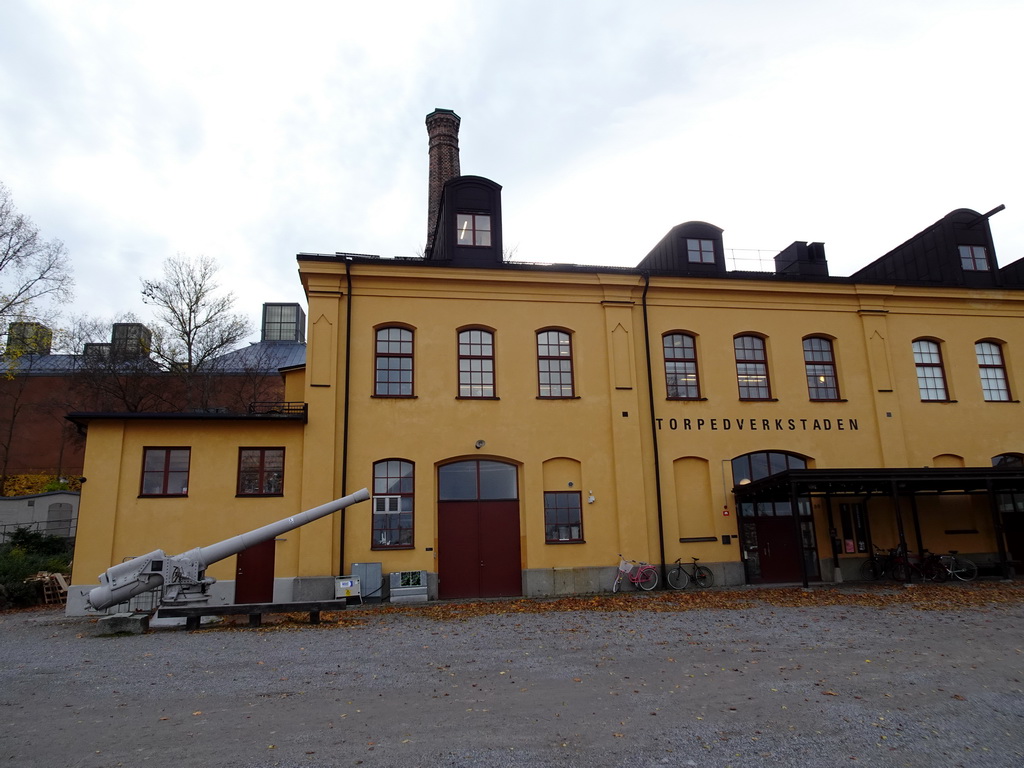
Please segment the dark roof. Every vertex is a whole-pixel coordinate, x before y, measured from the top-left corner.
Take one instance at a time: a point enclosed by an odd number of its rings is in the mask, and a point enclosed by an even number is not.
[[[892,469],[874,468],[836,469],[790,469],[731,489],[738,501],[788,497],[791,493],[801,496],[834,494],[845,495],[977,494],[993,492],[1024,492],[1024,467],[1011,467],[926,468],[899,468]]]
[[[268,407],[255,412],[242,413],[218,410],[184,412],[180,411],[158,412],[87,412],[77,411],[66,414],[65,419],[81,427],[87,426],[91,421],[216,421],[242,421],[285,422],[300,421],[304,423],[307,419],[307,414],[304,406],[289,408],[289,404],[281,403],[281,410],[274,410],[271,404],[262,404]]]
[[[38,376],[64,376],[75,372],[79,368],[78,361],[80,356],[68,354],[28,354],[20,357],[16,360],[3,360],[3,367],[9,370],[13,375]]]
[[[305,364],[306,344],[301,342],[277,341],[268,342],[261,341],[225,354],[212,361],[217,371],[223,373],[241,373],[256,372],[269,373]]]

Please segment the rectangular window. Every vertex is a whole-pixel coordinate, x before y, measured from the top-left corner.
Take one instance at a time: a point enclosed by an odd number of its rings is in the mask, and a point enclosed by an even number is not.
[[[688,334],[672,333],[663,337],[667,397],[671,399],[700,399],[700,394],[694,337]]]
[[[866,515],[864,502],[839,504],[843,538],[841,551],[848,554],[867,553]]]
[[[239,460],[237,494],[241,496],[279,496],[283,494],[284,448],[239,448]]]
[[[372,509],[372,536],[371,545],[372,549],[397,548],[409,548],[413,546],[414,478],[414,465],[410,462],[398,459],[375,462],[373,469],[374,473]]]
[[[714,254],[713,241],[705,239],[687,239],[687,254],[689,263],[702,263],[711,264],[715,263]]]
[[[300,324],[304,322],[304,314],[298,304],[265,304],[263,322],[263,341],[304,341],[304,329]]]
[[[539,398],[570,398],[574,396],[573,368],[571,338],[569,333],[558,331],[545,331],[537,334],[538,354]]]
[[[741,400],[770,400],[771,396],[767,368],[765,342],[760,336],[737,336],[734,341],[739,396]]]
[[[809,337],[803,341],[805,364],[805,371],[810,401],[834,401],[839,399],[839,394],[832,340],[821,337]]]
[[[544,500],[546,543],[570,543],[583,541],[581,503],[581,492],[545,492]]]
[[[460,332],[458,336],[459,368],[459,396],[467,398],[491,398],[495,396],[494,361],[494,342],[492,333],[482,329],[471,329]]]
[[[375,384],[375,396],[411,397],[413,393],[413,331],[404,328],[390,327],[379,329],[376,333]]]
[[[140,496],[187,496],[190,464],[190,447],[178,447],[176,448],[144,448],[143,469]]]
[[[940,347],[937,342],[926,340],[913,341],[913,350],[921,401],[947,401],[948,397]]]
[[[1008,382],[1001,346],[994,342],[979,342],[975,344],[978,366],[985,400],[993,402],[998,401],[1010,401]]]
[[[463,213],[457,213],[457,244],[465,246],[491,246],[491,219],[489,215]]]
[[[989,271],[989,263],[987,257],[987,249],[983,246],[959,245],[959,252],[961,261],[962,269],[966,271]]]

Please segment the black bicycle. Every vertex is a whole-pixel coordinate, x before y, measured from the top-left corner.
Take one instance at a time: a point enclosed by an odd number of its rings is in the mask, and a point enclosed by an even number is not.
[[[691,571],[687,572],[681,558],[676,560],[674,568],[668,572],[667,579],[669,586],[678,590],[686,588],[690,581],[702,588],[714,586],[714,573],[708,568],[697,563],[700,558],[692,557]]]
[[[886,552],[875,545],[874,552],[860,565],[860,574],[863,580],[878,580],[891,573],[893,569],[894,560],[896,559],[897,549],[891,549]]]

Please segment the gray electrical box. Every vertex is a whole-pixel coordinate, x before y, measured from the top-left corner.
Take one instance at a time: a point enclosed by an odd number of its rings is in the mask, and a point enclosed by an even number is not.
[[[426,571],[403,571],[389,573],[390,591],[390,599],[392,603],[403,602],[428,602],[428,583]]]
[[[366,601],[381,601],[386,597],[381,562],[365,562],[363,563],[351,563],[351,575],[359,580],[362,599]]]

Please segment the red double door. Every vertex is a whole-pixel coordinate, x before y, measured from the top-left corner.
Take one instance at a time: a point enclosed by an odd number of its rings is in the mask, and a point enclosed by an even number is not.
[[[473,501],[441,501],[438,506],[438,555],[439,597],[443,599],[460,598],[518,596],[522,594],[522,579],[519,502],[515,500],[477,500]]]

